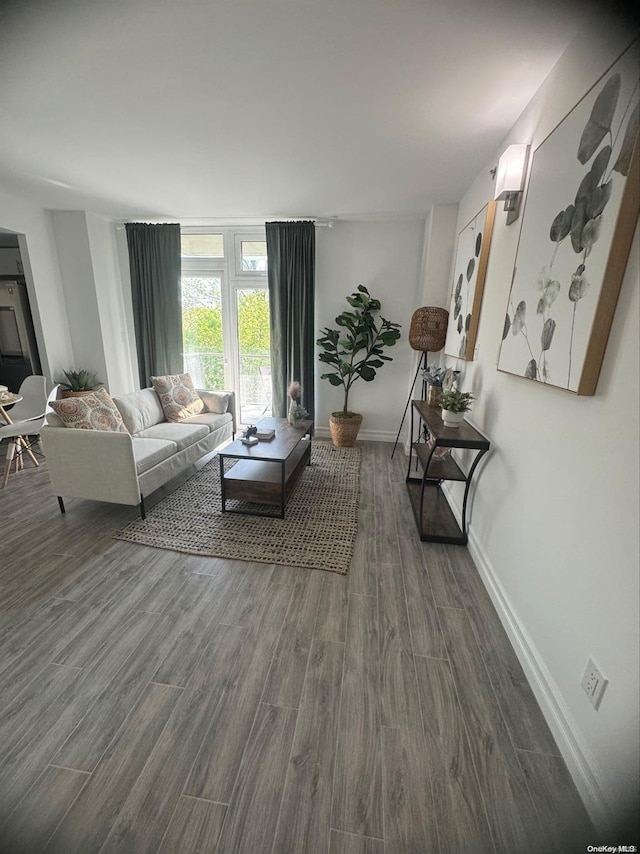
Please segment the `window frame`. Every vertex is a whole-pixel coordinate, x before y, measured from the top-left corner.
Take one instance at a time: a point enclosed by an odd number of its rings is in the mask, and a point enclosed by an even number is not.
[[[225,386],[230,389],[234,389],[238,392],[237,409],[238,419],[241,419],[241,405],[240,360],[238,330],[237,291],[246,288],[268,289],[268,276],[266,271],[242,271],[241,242],[251,240],[266,241],[266,227],[250,226],[181,226],[181,234],[222,234],[224,257],[214,256],[181,256],[181,277],[194,276],[221,276],[221,292],[224,370]]]

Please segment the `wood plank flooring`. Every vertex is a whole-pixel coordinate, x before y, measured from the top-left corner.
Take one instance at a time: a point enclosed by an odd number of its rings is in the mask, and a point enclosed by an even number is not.
[[[64,517],[50,492],[45,465],[12,475],[0,498],[0,850],[4,854],[197,854],[574,854],[597,838],[474,565],[464,548],[419,543],[404,484],[406,459],[383,443],[362,443],[361,503],[356,548],[349,575],[177,554],[114,540],[111,534],[137,513],[133,508],[68,499]],[[175,483],[146,502],[152,507]]]

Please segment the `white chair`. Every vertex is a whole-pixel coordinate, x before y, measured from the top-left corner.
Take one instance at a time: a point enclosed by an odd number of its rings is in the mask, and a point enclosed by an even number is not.
[[[20,387],[18,394],[23,399],[15,404],[10,411],[11,422],[26,421],[42,417],[46,409],[47,400],[46,385],[46,380],[44,376],[37,375],[33,375],[25,378]]]
[[[16,471],[21,466],[23,453],[27,453],[37,467],[39,463],[32,451],[30,438],[39,434],[45,422],[46,412],[51,411],[50,402],[56,398],[59,385],[55,385],[46,397],[46,380],[40,393],[39,388],[43,384],[29,383],[26,390],[27,394],[21,404],[27,402],[30,406],[21,408],[22,418],[4,426],[0,427],[0,440],[8,438],[5,466],[0,489],[6,486],[14,458]],[[16,404],[11,414],[13,418],[19,404]],[[38,377],[29,377],[28,380],[45,379]],[[23,387],[27,381],[22,384],[19,394],[22,394]],[[38,394],[42,395],[39,402],[37,398]]]

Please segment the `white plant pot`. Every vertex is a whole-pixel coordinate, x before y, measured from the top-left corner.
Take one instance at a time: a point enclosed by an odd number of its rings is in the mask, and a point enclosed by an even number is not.
[[[442,417],[444,425],[451,428],[459,428],[464,422],[465,413],[459,413],[443,409],[442,412]]]

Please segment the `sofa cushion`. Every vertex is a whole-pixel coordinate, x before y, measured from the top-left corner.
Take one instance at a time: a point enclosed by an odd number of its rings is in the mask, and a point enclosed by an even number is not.
[[[198,392],[207,412],[218,414],[223,414],[228,412],[230,397],[229,393],[204,391],[200,390]]]
[[[152,426],[136,434],[136,437],[144,438],[168,440],[174,443],[178,451],[182,450],[197,442],[209,434],[209,427],[205,424],[186,424],[182,423],[178,424],[164,422],[164,423]]]
[[[157,377],[152,376],[151,380],[164,411],[167,421],[178,422],[197,414],[203,410],[204,405],[194,386],[191,377],[187,372],[183,374]]]
[[[50,405],[65,427],[79,429],[112,432],[128,432],[123,422],[122,416],[106,389],[100,388],[86,395],[69,397],[58,401],[51,401]]]
[[[154,425],[165,421],[164,412],[156,393],[152,387],[118,397],[114,397],[114,401],[120,412],[124,423],[131,434],[135,434]]]
[[[176,453],[177,449],[175,442],[158,439],[133,437],[132,443],[136,466],[137,475],[139,475],[172,456]]]
[[[212,432],[215,430],[232,421],[231,413],[219,414],[211,412],[205,412],[185,420],[181,424],[187,424],[206,425],[209,431]]]

